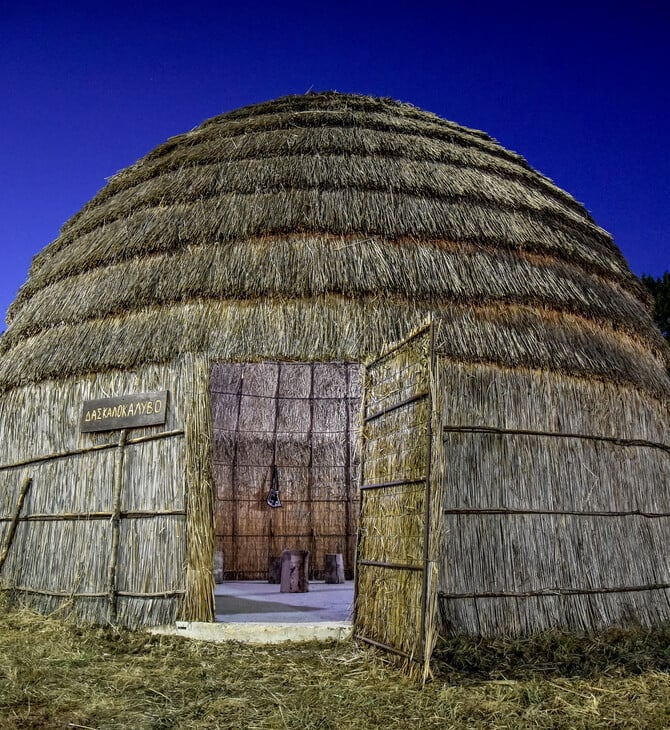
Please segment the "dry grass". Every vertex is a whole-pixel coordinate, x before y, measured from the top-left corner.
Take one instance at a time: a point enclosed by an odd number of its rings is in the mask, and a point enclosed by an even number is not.
[[[439,647],[434,679],[423,687],[353,644],[302,644],[257,648],[236,644],[214,645],[107,628],[84,629],[25,611],[0,611],[0,728],[296,728],[487,728],[666,728],[670,722],[669,630],[622,632],[593,636],[547,635],[523,642],[453,640]]]

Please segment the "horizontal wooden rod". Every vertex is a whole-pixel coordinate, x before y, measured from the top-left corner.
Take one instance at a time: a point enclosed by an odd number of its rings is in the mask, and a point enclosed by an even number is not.
[[[419,338],[429,332],[432,324],[428,323],[417,330],[405,339],[391,346],[386,350],[372,360],[371,360],[366,363],[366,367],[368,368],[382,361],[405,346],[409,343]]]
[[[285,472],[294,473],[298,471],[305,475],[310,472],[322,472],[338,470],[340,472],[346,468],[344,464],[315,465],[311,466],[304,464],[293,464],[289,465],[276,465],[278,475],[285,476]],[[269,471],[273,468],[273,464],[261,463],[263,464],[245,463],[239,463],[227,461],[219,461],[213,460],[213,466],[221,466],[225,468],[246,469],[264,469]]]
[[[365,560],[359,560],[357,564],[362,565],[376,567],[380,567],[392,569],[421,572],[425,571],[423,566],[417,566],[399,563]]]
[[[438,598],[442,600],[456,600],[470,598],[476,599],[481,598],[515,598],[581,595],[615,594],[620,593],[639,592],[670,589],[670,583],[663,583],[638,586],[627,586],[608,588],[597,588],[593,589],[583,588],[552,588],[521,592],[490,592],[450,593],[438,592]]]
[[[345,505],[345,498],[337,499],[314,499],[310,501],[306,499],[285,499],[282,494],[281,501],[283,506],[291,504],[291,505],[310,504],[334,504]],[[226,503],[237,504],[257,504],[259,499],[241,499],[225,498],[221,499],[217,498],[215,501],[222,504]]]
[[[62,521],[84,521],[107,520],[112,519],[113,512],[94,512],[92,513],[65,513],[55,514],[41,513],[28,515],[18,518],[18,522],[34,522],[41,521],[45,522]],[[187,513],[182,509],[180,510],[169,510],[153,512],[145,511],[121,511],[120,515],[122,519],[145,519],[157,517],[172,516],[183,516]],[[11,517],[0,517],[0,522],[6,522],[11,520]]]
[[[337,464],[316,465],[310,466],[307,464],[280,464],[276,465],[265,463],[243,463],[228,461],[221,461],[213,460],[213,465],[218,466],[240,468],[247,468],[271,470],[275,465],[279,474],[286,472],[294,472],[299,470],[303,472],[307,472],[311,470],[315,472],[320,471],[325,471],[342,470],[346,467],[343,463]]]
[[[506,429],[488,426],[443,426],[443,433],[460,433],[506,435],[518,435],[586,440],[608,443],[621,446],[642,447],[656,448],[670,454],[670,445],[641,439],[632,439],[565,432],[558,432],[521,429]]]
[[[176,590],[148,593],[150,592],[144,592],[140,593],[127,591],[117,591],[117,596],[122,597],[149,599],[156,598],[165,598],[176,597],[181,595],[185,595],[186,591],[182,589]]]
[[[363,419],[364,423],[368,423],[401,408],[412,404],[419,401],[424,400],[431,394],[424,391],[385,408],[377,412],[367,416]]]
[[[182,429],[175,429],[173,430],[160,432],[155,434],[147,434],[143,436],[139,436],[134,438],[128,438],[126,442],[126,446],[137,444],[168,438],[179,436],[183,436],[186,432]]]
[[[266,434],[272,436],[276,433],[277,435],[300,436],[305,436],[306,442],[310,432],[301,430],[289,430],[279,429],[276,432],[270,429],[244,429],[242,432],[245,436],[249,434]],[[340,435],[345,435],[346,430],[341,429],[335,430],[326,430],[313,432],[317,436]],[[213,430],[216,433],[221,433],[238,434],[235,428],[221,428],[214,425]]]
[[[299,538],[312,539],[312,533],[297,533],[291,534],[282,532],[280,536],[276,536],[274,537],[289,538]],[[328,533],[318,532],[318,538],[340,538],[344,537],[341,532],[332,534]],[[259,537],[259,533],[245,534],[236,533],[235,538],[253,538],[257,540]],[[222,533],[216,533],[215,537],[233,537],[232,531],[228,532]],[[245,572],[243,571],[231,571],[234,572]]]
[[[61,591],[51,591],[43,589],[37,589],[24,586],[0,587],[0,592],[17,593],[26,593],[53,597],[70,598],[103,599],[107,599],[107,593],[77,593]]]
[[[592,517],[621,517],[638,516],[653,519],[670,517],[670,512],[657,513],[653,512],[645,512],[640,510],[618,511],[594,511],[550,510],[513,509],[499,508],[483,508],[481,509],[447,509],[443,510],[443,514],[448,515],[546,515]]]
[[[0,593],[26,593],[53,597],[95,599],[108,599],[108,593],[78,593],[59,591],[50,591],[43,589],[32,588],[25,586],[17,586],[13,587],[0,587]],[[185,590],[173,590],[169,591],[150,593],[137,593],[126,591],[118,591],[116,595],[124,597],[152,599],[166,597],[164,598],[174,597],[185,594]]]
[[[330,401],[340,403],[345,400],[349,400],[354,404],[360,400],[359,396],[351,395],[317,396],[305,396],[299,397],[288,395],[270,395],[234,392],[222,390],[212,389],[210,393],[218,395],[227,395],[236,398],[249,398],[265,400],[292,401],[306,402],[315,401]]]
[[[117,442],[93,445],[65,452],[61,452],[43,455],[20,461],[7,464],[0,465],[0,470],[6,470],[29,465],[100,451],[113,449],[118,447],[118,440]],[[177,436],[184,435],[184,429],[175,429],[177,430],[168,431],[137,437],[126,441],[126,446]]]
[[[374,484],[364,484],[359,487],[360,490],[369,490],[389,488],[399,486],[421,485],[425,485],[426,481],[426,476],[421,478],[397,480]]]

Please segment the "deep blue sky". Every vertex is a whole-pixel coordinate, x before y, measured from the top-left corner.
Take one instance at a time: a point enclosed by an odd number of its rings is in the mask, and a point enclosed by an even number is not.
[[[168,2],[30,2],[5,3],[0,12],[0,318],[26,278],[32,256],[57,236],[61,225],[104,186],[106,178],[130,164],[172,135],[191,129],[205,119],[240,106],[310,89],[373,94],[407,101],[459,123],[486,131],[577,198],[614,237],[635,273],[659,276],[670,267],[670,64],[667,3],[643,0],[618,9],[614,2],[462,2],[270,1]]]

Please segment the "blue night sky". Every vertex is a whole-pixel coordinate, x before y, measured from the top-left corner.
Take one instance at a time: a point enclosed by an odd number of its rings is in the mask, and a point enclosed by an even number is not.
[[[57,236],[61,226],[104,186],[106,179],[173,135],[189,130],[207,118],[244,105],[312,89],[371,94],[406,101],[461,124],[484,130],[578,199],[613,236],[636,274],[660,275],[670,267],[670,62],[667,6],[662,2],[610,3],[495,3],[323,1],[303,2],[141,2],[26,2],[6,4],[0,13],[0,252],[0,311],[2,315],[26,279],[32,257]]]

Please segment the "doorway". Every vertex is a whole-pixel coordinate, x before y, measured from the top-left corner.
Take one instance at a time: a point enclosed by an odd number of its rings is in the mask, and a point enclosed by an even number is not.
[[[346,578],[353,578],[359,505],[358,496],[358,423],[361,398],[361,366],[356,363],[320,363],[265,362],[261,363],[222,363],[212,366],[212,400],[214,443],[215,516],[215,549],[223,554],[223,576],[226,581],[267,580],[270,563],[286,549],[310,550],[310,580],[322,579],[325,553],[342,553]]]

